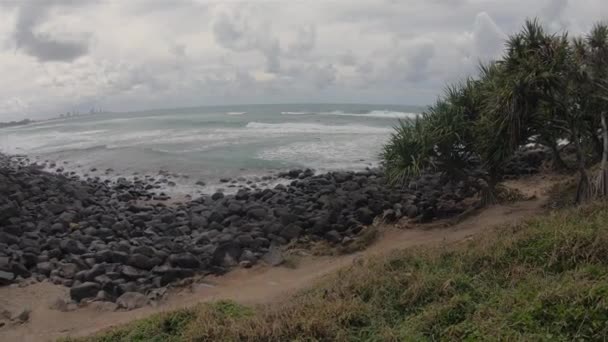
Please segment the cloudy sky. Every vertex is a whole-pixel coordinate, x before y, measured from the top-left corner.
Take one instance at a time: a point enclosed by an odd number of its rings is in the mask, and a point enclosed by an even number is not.
[[[0,0],[0,120],[49,117],[68,111],[88,111],[91,107],[120,111],[167,107],[244,103],[332,102],[383,103],[424,105],[433,101],[444,85],[474,71],[479,60],[487,60],[500,53],[504,37],[518,29],[527,17],[540,17],[549,29],[556,31],[566,29],[574,33],[584,32],[596,21],[608,18],[608,0],[254,0],[245,1],[165,0]]]

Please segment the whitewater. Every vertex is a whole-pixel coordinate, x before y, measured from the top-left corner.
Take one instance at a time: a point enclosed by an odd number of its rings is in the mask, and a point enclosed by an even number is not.
[[[227,106],[153,110],[129,113],[109,113],[43,121],[25,126],[0,129],[0,153],[25,154],[38,159],[60,162],[66,169],[71,169],[80,174],[95,174],[92,169],[104,170],[108,168],[115,170],[115,176],[127,176],[135,174],[153,174],[161,170],[182,175],[184,186],[199,180],[212,185],[223,177],[260,176],[293,168],[312,168],[320,172],[343,169],[355,170],[378,165],[378,153],[399,120],[413,119],[422,109],[418,107],[402,106],[336,104],[307,104],[303,105],[265,105]]]

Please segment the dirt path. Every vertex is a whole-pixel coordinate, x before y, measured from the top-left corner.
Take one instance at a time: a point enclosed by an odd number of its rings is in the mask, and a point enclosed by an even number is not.
[[[170,294],[166,300],[156,307],[148,307],[127,312],[119,311],[105,311],[101,308],[88,306],[68,313],[50,309],[50,304],[58,298],[68,298],[68,289],[45,282],[21,288],[17,287],[8,287],[0,288],[0,313],[4,310],[15,312],[27,308],[32,310],[28,323],[0,328],[0,341],[49,341],[64,336],[82,336],[161,311],[189,306],[196,303],[219,299],[231,299],[245,304],[266,303],[279,299],[301,289],[311,286],[318,278],[351,264],[355,257],[379,255],[398,249],[421,245],[452,242],[464,239],[492,227],[503,224],[513,224],[541,212],[546,199],[545,192],[555,182],[557,178],[535,176],[510,183],[528,196],[536,195],[535,199],[507,205],[493,206],[451,227],[441,228],[416,227],[412,229],[398,229],[394,227],[386,227],[377,242],[361,253],[336,257],[304,257],[295,269],[280,267],[273,268],[258,266],[251,269],[239,269],[220,277],[207,277],[204,283],[195,284],[191,287]]]

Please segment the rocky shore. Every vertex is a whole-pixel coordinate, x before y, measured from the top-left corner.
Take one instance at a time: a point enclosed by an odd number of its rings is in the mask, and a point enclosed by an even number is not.
[[[451,182],[434,173],[412,180],[404,189],[387,186],[381,171],[373,169],[357,172],[334,172],[316,175],[312,170],[294,170],[280,174],[288,183],[269,188],[243,188],[230,195],[218,192],[183,203],[171,204],[160,201],[168,199],[152,192],[155,188],[153,177],[144,177],[131,181],[121,178],[115,180],[83,179],[75,175],[47,173],[24,157],[11,157],[0,155],[0,285],[30,281],[49,281],[69,287],[72,301],[95,300],[116,302],[127,309],[162,295],[165,287],[182,279],[211,273],[220,274],[236,267],[249,267],[261,261],[275,266],[282,262],[281,246],[298,239],[323,240],[337,246],[349,244],[375,220],[395,221],[404,217],[423,222],[456,215],[467,209],[463,201],[475,193],[477,185],[472,176],[470,182]],[[537,161],[539,157],[525,157],[509,167],[516,173],[518,168],[524,173],[535,172],[527,160]]]

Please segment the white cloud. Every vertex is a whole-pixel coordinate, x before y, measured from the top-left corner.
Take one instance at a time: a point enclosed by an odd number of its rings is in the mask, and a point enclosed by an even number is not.
[[[160,107],[239,103],[314,102],[353,102],[426,104],[432,102],[447,82],[455,81],[475,71],[478,62],[494,58],[502,52],[502,38],[519,29],[526,18],[539,17],[549,30],[569,30],[575,33],[585,32],[596,21],[608,17],[608,3],[604,0],[567,1],[562,0],[380,0],[238,1],[179,0],[85,1],[70,0],[16,1],[0,2],[0,121],[27,117],[38,118],[76,110],[87,111],[92,106],[113,110],[131,110]]]

